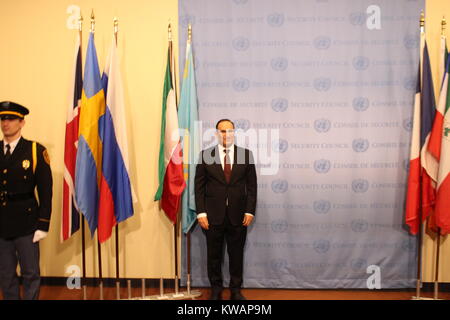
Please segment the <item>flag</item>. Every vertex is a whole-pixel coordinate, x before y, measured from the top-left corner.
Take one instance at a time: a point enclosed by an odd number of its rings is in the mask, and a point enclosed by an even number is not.
[[[105,126],[100,130],[101,138],[103,144],[102,177],[100,185],[100,195],[98,217],[98,236],[101,243],[107,240],[111,235],[113,227],[117,224],[125,220],[133,215],[133,200],[129,174],[128,146],[124,99],[120,68],[116,47],[114,38],[106,61],[106,65],[102,78],[103,89],[106,97],[106,109],[103,121],[101,123]]]
[[[437,227],[441,227],[441,233],[446,234],[450,233],[450,110],[450,92],[448,84],[450,62],[450,58],[447,62],[445,81],[446,85],[441,92],[438,114],[435,122],[440,129],[441,143],[439,153],[439,167],[437,179],[437,186],[435,210],[435,219]]]
[[[81,50],[80,37],[78,34],[76,43],[75,58],[73,73],[73,85],[71,102],[68,106],[65,135],[64,168],[63,195],[62,206],[61,233],[61,239],[64,241],[71,237],[80,227],[80,217],[75,198],[75,188],[74,184],[75,178],[75,171],[78,136],[79,111],[82,93],[82,67]]]
[[[410,228],[411,234],[417,234],[420,224],[419,217],[421,216],[423,222],[431,213],[433,202],[433,196],[431,192],[430,193],[432,180],[427,172],[430,165],[426,154],[427,146],[436,109],[430,64],[427,46],[425,42],[423,49],[422,69],[419,73],[414,106],[413,124],[408,181],[406,204],[406,223]]]
[[[177,221],[177,217],[181,196],[185,186],[183,175],[182,155],[177,114],[176,97],[173,83],[174,79],[171,69],[171,65],[174,65],[171,47],[171,42],[169,42],[169,46],[167,63],[164,81],[163,93],[162,112],[160,143],[158,171],[159,182],[159,186],[155,196],[155,201],[161,200],[161,207],[171,221],[175,224]]]
[[[103,148],[100,136],[101,122],[105,113],[105,99],[100,74],[95,46],[93,33],[91,33],[89,39],[86,60],[79,124],[79,137],[76,164],[75,189],[76,193],[76,201],[80,210],[86,218],[92,235],[94,234],[98,224],[99,188],[102,175],[102,160]]]
[[[438,103],[428,146],[428,153],[432,156],[433,170],[430,171],[430,176],[433,181],[432,184],[434,200],[434,207],[436,201],[436,189],[438,181],[438,175],[440,163],[441,153],[442,132],[443,128],[444,116],[448,98],[447,98],[449,75],[447,68],[443,71],[443,79]],[[445,62],[440,64],[448,67],[449,64],[447,50],[445,43],[441,43],[441,58],[445,58]],[[428,226],[432,231],[437,231],[437,227],[435,218],[435,214],[433,214],[428,222]]]
[[[195,76],[191,43],[188,41],[186,49],[186,58],[181,91],[181,95],[178,114],[179,127],[183,133],[181,137],[181,143],[183,151],[183,160],[184,178],[186,182],[186,188],[183,193],[182,200],[182,229],[185,234],[189,231],[196,220],[195,192],[194,191],[196,160],[200,150],[199,128],[195,127],[198,122],[198,113],[196,87]]]

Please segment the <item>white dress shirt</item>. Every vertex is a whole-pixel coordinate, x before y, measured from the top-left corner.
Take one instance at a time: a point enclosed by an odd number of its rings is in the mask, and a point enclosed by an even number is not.
[[[7,151],[7,149],[6,145],[8,144],[10,146],[10,153],[12,154],[19,141],[21,137],[20,137],[15,140],[9,143],[8,143],[4,140],[3,141],[4,147],[3,145],[3,149],[5,155]]]
[[[219,155],[222,167],[223,171],[224,170],[224,166],[225,156],[226,155],[225,150],[229,150],[228,151],[230,162],[230,168],[232,169],[234,162],[234,144],[226,148],[221,145],[218,146],[219,151]]]
[[[225,147],[219,144],[218,146],[219,152],[219,156],[221,163],[222,168],[224,171],[224,167],[225,155],[226,155],[225,150],[226,148],[228,150],[230,162],[231,169],[232,169],[234,162],[234,150],[235,152],[234,144],[225,148]],[[197,214],[197,218],[207,217],[207,213],[204,212],[202,213]],[[253,214],[247,213],[244,214],[247,215],[253,216]]]

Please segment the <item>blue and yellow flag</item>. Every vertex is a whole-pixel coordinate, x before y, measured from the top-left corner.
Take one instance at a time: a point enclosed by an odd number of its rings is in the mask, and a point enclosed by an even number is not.
[[[102,175],[102,153],[103,149],[100,132],[103,128],[102,122],[105,111],[105,98],[101,80],[94,40],[94,36],[91,32],[89,39],[86,60],[79,124],[79,136],[76,163],[75,185],[77,205],[88,221],[92,236],[98,226],[98,212],[99,188]]]
[[[178,112],[178,119],[182,142],[183,152],[183,161],[184,177],[186,182],[186,186],[182,198],[182,229],[185,234],[189,231],[196,220],[196,212],[194,188],[196,161],[200,151],[200,134],[198,124],[198,112],[196,86],[192,51],[191,44],[188,42],[186,49],[186,59],[182,85],[180,102]]]

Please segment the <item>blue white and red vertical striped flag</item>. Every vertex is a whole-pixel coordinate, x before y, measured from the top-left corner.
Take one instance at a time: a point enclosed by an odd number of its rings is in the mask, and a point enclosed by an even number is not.
[[[433,85],[428,51],[426,43],[424,43],[423,50],[423,57],[420,62],[422,66],[419,72],[417,87],[414,106],[413,125],[408,182],[406,205],[406,223],[410,228],[411,234],[417,234],[421,224],[431,213],[434,200],[431,190],[432,179],[427,172],[429,166],[426,155],[428,142],[436,109]]]

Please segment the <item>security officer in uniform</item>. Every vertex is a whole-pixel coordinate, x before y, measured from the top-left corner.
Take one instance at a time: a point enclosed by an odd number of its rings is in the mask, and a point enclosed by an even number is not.
[[[3,139],[0,143],[0,283],[4,299],[20,299],[19,280],[16,270],[19,263],[23,282],[23,299],[38,299],[40,283],[39,252],[39,241],[47,236],[50,221],[52,198],[52,177],[49,158],[45,147],[36,142],[24,139],[21,135],[21,131],[25,123],[24,117],[29,113],[28,109],[14,102],[5,101],[0,103],[0,116]]]

